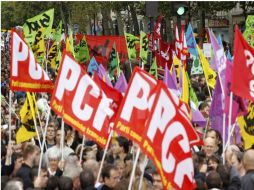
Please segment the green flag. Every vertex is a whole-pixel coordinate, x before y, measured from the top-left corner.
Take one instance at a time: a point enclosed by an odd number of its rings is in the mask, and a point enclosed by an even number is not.
[[[246,28],[243,34],[246,40],[253,49],[254,47],[254,15],[248,15],[248,16],[246,20]]]
[[[57,42],[60,42],[62,33],[62,21],[60,21],[58,27],[56,28],[54,33],[53,34],[53,40]]]
[[[189,92],[190,100],[198,107],[199,106],[199,102],[195,92],[193,88],[192,87],[188,74],[186,74],[189,86]]]
[[[85,35],[84,34],[83,37],[80,41],[74,48],[74,53],[76,61],[77,61],[82,64],[83,63],[84,63],[89,60],[90,60],[90,58],[88,46],[86,40]]]
[[[126,47],[127,45],[128,56],[129,60],[133,60],[136,59],[136,44],[139,40],[139,38],[131,34],[127,33],[125,33]]]
[[[157,80],[158,78],[157,65],[156,57],[154,57],[154,60],[150,68],[149,73],[149,74],[153,75]]]
[[[203,71],[199,58],[191,54],[190,53],[190,58],[193,60],[192,65],[191,71],[191,75],[202,74],[203,74]]]
[[[50,9],[50,10],[44,12],[34,17],[27,20],[23,26],[24,38],[26,42],[30,45],[30,48],[34,43],[36,34],[37,34],[39,30],[43,31],[43,33],[41,34],[44,38],[44,36],[48,37],[50,35],[52,27],[54,16],[54,9]]]
[[[147,63],[148,47],[148,39],[146,33],[145,33],[142,31],[141,30],[140,37],[140,58],[141,58],[143,63],[145,64]]]
[[[118,66],[118,62],[117,57],[116,47],[115,42],[112,47],[112,48],[109,58],[110,63],[108,69],[108,70],[110,77],[113,77],[114,75],[115,70]]]

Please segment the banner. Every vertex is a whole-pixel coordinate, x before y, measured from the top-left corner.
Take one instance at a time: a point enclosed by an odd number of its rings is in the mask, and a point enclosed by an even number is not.
[[[118,133],[126,137],[131,140],[132,140],[141,145],[143,132],[145,129],[145,124],[149,110],[149,105],[153,100],[153,91],[156,85],[157,81],[151,76],[146,72],[142,70],[138,67],[135,67],[134,71],[131,78],[129,82],[127,91],[122,101],[118,111],[116,117],[114,128]]]
[[[243,116],[238,117],[238,119],[237,120],[240,127],[240,131],[243,139],[244,141],[244,146],[245,150],[249,149],[250,148],[254,145],[254,103],[250,103],[248,109],[248,113]]]
[[[37,34],[39,30],[42,30],[44,32],[40,35],[43,37],[45,36],[47,37],[51,32],[52,27],[54,18],[54,9],[50,9],[50,10],[44,12],[34,17],[27,20],[23,26],[24,37],[25,41],[29,44],[30,48],[34,43],[36,34]],[[23,11],[27,11],[29,10],[25,10]]]
[[[155,97],[150,111],[147,116],[147,122],[145,128],[143,131],[143,139],[142,148],[152,160],[161,176],[164,189],[169,189],[173,187],[177,189],[192,189],[196,187],[194,177],[194,170],[192,156],[192,151],[191,147],[200,143],[200,138],[192,126],[190,121],[178,106],[177,101],[168,89],[166,85],[160,80],[155,90]]]
[[[87,42],[91,57],[94,56],[102,56],[107,58],[105,59],[109,60],[109,56],[112,49],[114,42],[116,45],[116,51],[118,52],[119,56],[121,62],[124,62],[128,60],[128,54],[126,45],[125,38],[124,36],[98,36],[86,35],[86,38]],[[106,62],[109,63],[108,61]]]
[[[31,49],[29,47],[19,35],[14,31],[11,32],[12,37],[11,42],[11,49],[10,54],[11,52],[10,58],[11,56],[10,63],[10,86],[11,90],[17,91],[40,92],[47,92],[51,93],[54,87],[52,81],[51,81],[46,73],[36,61]]]
[[[63,55],[62,62],[60,66],[59,72],[57,76],[56,83],[52,96],[51,101],[51,107],[57,114],[63,118],[66,123],[73,127],[84,135],[93,140],[97,142],[100,146],[105,147],[108,138],[109,132],[109,127],[114,111],[111,99],[107,98],[107,96],[103,91],[90,77],[74,59],[74,58],[65,52]]]
[[[254,50],[250,46],[245,40],[242,35],[237,26],[235,27],[234,56],[234,57],[232,73],[232,92],[241,97],[244,98],[254,101]]]
[[[131,34],[127,33],[125,33],[126,47],[127,47],[128,55],[129,60],[133,60],[137,58],[136,43],[139,42],[139,38],[138,38],[135,36]]]
[[[140,34],[140,58],[141,58],[143,63],[146,64],[147,64],[148,48],[148,38],[145,32],[141,31]]]
[[[245,28],[246,28],[243,34],[244,37],[248,43],[253,49],[254,47],[254,27],[253,29],[254,23],[254,15],[248,15],[247,19],[246,20]]]

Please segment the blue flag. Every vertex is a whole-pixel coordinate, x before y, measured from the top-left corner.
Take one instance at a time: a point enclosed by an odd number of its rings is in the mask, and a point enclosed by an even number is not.
[[[95,70],[97,73],[98,71],[99,65],[97,63],[94,57],[91,58],[93,59],[91,59],[89,64],[88,67],[87,72],[93,75]]]
[[[189,24],[187,30],[185,34],[186,36],[186,40],[189,53],[197,57],[198,57],[198,52],[196,48],[196,41],[194,37],[193,32],[191,25],[192,24]]]

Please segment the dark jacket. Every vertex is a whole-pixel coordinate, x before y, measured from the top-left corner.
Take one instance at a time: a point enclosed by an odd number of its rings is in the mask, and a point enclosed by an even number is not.
[[[251,189],[253,190],[254,188],[254,170],[249,170],[249,172],[248,170],[244,176],[243,176],[241,180],[242,186],[242,190],[251,190]]]
[[[24,188],[25,189],[30,188],[28,187],[32,188],[34,187],[32,177],[32,168],[26,164],[24,162],[21,167],[17,172],[16,177],[18,177],[22,179],[23,180]]]

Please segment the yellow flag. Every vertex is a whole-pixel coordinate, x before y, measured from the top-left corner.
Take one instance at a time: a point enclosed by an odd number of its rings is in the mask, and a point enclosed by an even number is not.
[[[46,50],[44,38],[44,35],[43,34],[45,29],[43,28],[41,28],[36,35],[35,38],[34,44],[32,46],[32,50],[36,59],[41,66],[43,63]]]
[[[179,59],[175,56],[174,55],[173,62],[175,69],[176,73],[176,77],[177,77],[179,81],[180,77],[180,73],[181,63]],[[170,71],[172,75],[172,68],[174,67],[171,67],[171,70]]]
[[[248,109],[248,113],[243,116],[238,117],[237,120],[238,123],[240,127],[240,132],[244,141],[244,148],[247,149],[251,148],[254,143],[254,109],[254,102],[253,102],[249,104]]]
[[[187,73],[183,67],[182,68],[182,91],[181,100],[187,104],[189,104],[189,86],[187,77]]]
[[[52,69],[56,70],[57,68],[56,61],[57,63],[58,52],[59,46],[57,41],[55,41],[50,48],[49,51],[48,55],[48,59],[47,60]]]
[[[25,141],[29,140],[35,136],[36,136],[36,132],[34,123],[35,113],[36,112],[35,103],[32,96],[31,97],[30,93],[27,93],[27,97],[20,111],[20,113],[21,125],[16,134],[16,143],[18,144]]]
[[[198,53],[201,61],[202,69],[203,67],[205,77],[209,86],[214,89],[216,83],[216,79],[217,75],[215,71],[211,68],[210,67],[210,66],[207,60],[200,49],[198,45],[197,46]]]
[[[73,56],[73,46],[72,48],[71,43],[68,37],[67,36],[66,43],[66,51],[72,54]]]

